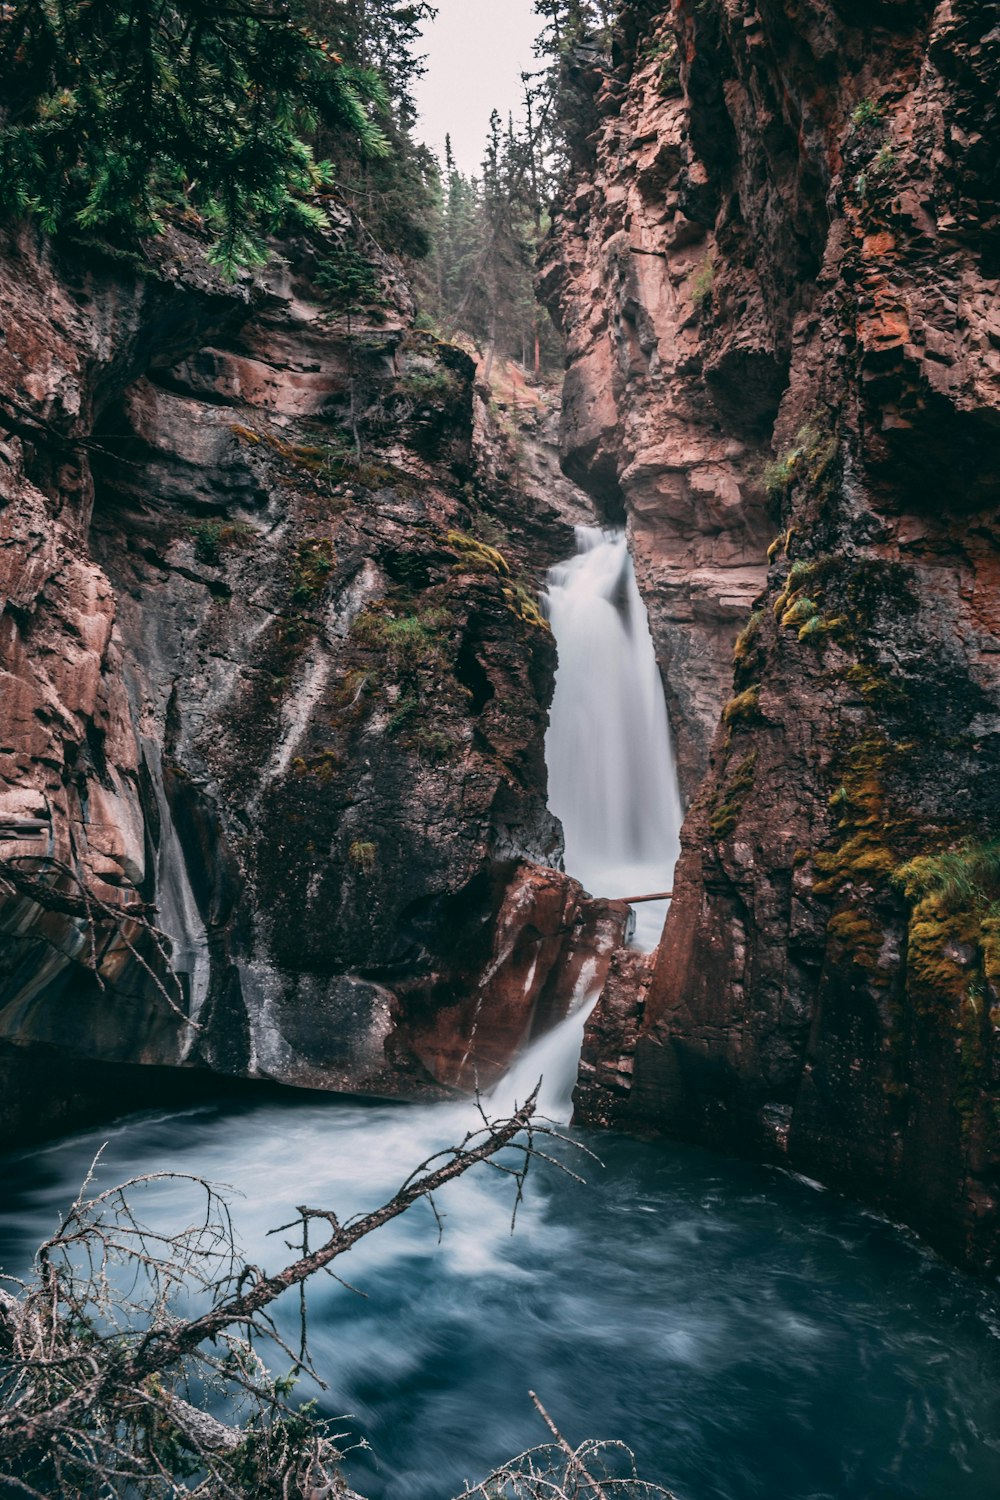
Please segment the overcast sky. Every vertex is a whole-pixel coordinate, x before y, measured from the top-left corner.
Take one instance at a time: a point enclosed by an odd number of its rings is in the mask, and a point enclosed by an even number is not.
[[[533,0],[437,0],[438,18],[426,28],[424,46],[428,59],[428,72],[418,85],[418,103],[421,113],[416,133],[443,158],[444,138],[450,132],[457,165],[465,174],[479,174],[490,113],[495,106],[505,120],[509,110],[518,115],[521,95],[520,73],[536,66],[531,45],[541,25],[533,13]]]

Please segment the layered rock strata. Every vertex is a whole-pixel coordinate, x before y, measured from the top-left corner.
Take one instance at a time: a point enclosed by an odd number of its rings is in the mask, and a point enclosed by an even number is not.
[[[148,248],[146,260],[12,235],[2,246],[0,544],[2,727],[0,731],[0,1029],[8,1074],[34,1045],[68,1060],[178,1065],[318,1087],[414,1094],[491,1078],[534,1028],[569,1004],[581,967],[605,967],[627,914],[585,900],[577,885],[543,866],[559,863],[560,832],[545,808],[544,731],[556,652],[533,601],[539,566],[570,549],[569,529],[551,504],[526,491],[474,385],[474,365],[461,350],[411,332],[408,293],[387,263],[377,306],[345,311],[324,293],[323,265],[342,251],[335,237],[283,247],[266,276],[229,286],[208,268],[192,235],[172,232]],[[18,842],[11,828],[33,820],[42,826]]]
[[[567,456],[592,486],[602,457],[624,440],[628,463],[615,477],[631,519],[664,667],[678,670],[648,540],[656,524],[676,528],[678,493],[692,495],[690,537],[722,520],[702,478],[710,452],[731,465],[744,497],[727,547],[754,550],[765,515],[773,533],[767,576],[735,647],[735,675],[685,831],[672,908],[652,980],[598,1006],[588,1035],[582,1105],[588,1117],[677,1134],[788,1164],[888,1208],[949,1253],[980,1267],[995,1266],[1000,1249],[1000,857],[1000,537],[995,516],[1000,449],[1000,116],[1000,32],[994,7],[979,3],[788,5],[711,0],[660,10],[600,86],[596,168],[566,213],[561,295],[578,353]],[[601,173],[619,207],[623,288],[654,279],[661,302],[677,301],[705,264],[701,312],[665,344],[656,324],[644,335],[648,291],[609,305],[597,290],[596,256],[611,264],[616,243],[592,190]],[[740,468],[775,418],[772,456],[749,506]],[[618,354],[609,398],[587,369]],[[589,304],[603,352],[584,342],[582,309]],[[620,366],[630,328],[638,341],[633,370]],[[589,214],[601,227],[587,247],[580,239]],[[678,235],[694,247],[682,279]],[[670,448],[657,460],[651,437],[664,433]],[[644,187],[661,214],[640,206]]]

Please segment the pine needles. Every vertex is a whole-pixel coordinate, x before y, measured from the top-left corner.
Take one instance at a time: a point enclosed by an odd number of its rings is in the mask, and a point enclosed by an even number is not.
[[[153,7],[143,0],[21,0],[0,10],[0,86],[5,102],[5,120],[0,132],[0,213],[8,217],[34,217],[48,233],[69,227],[127,239],[159,231],[166,216],[185,218],[207,234],[210,260],[228,274],[266,260],[266,237],[280,230],[316,227],[326,222],[319,195],[330,182],[330,164],[315,160],[307,139],[318,124],[352,140],[361,154],[377,158],[389,149],[375,116],[387,107],[385,92],[374,71],[344,63],[320,37],[293,24],[288,14],[254,0],[234,7],[175,0]]]

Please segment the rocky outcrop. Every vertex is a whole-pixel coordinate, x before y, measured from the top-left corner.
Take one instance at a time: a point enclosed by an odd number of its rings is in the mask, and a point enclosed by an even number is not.
[[[592,96],[597,123],[563,209],[557,214],[540,273],[540,289],[565,337],[567,364],[562,409],[561,445],[564,468],[592,497],[610,521],[628,520],[631,547],[664,680],[683,793],[689,800],[707,770],[709,749],[721,705],[729,695],[732,643],[765,579],[765,553],[772,534],[761,473],[788,367],[792,306],[765,299],[752,267],[731,267],[725,290],[727,318],[715,318],[715,301],[724,295],[719,267],[727,228],[718,206],[726,194],[693,143],[690,117],[674,76],[676,44],[668,17],[660,19],[616,71],[585,57],[575,79],[577,89]]]
[[[555,508],[523,486],[461,350],[412,332],[408,294],[386,262],[379,305],[345,311],[324,290],[324,267],[352,234],[348,223],[315,242],[282,246],[266,276],[229,286],[208,268],[192,236],[171,231],[140,259],[16,236],[5,242],[0,380],[2,400],[0,821],[38,819],[43,834],[0,845],[0,1030],[8,1072],[31,1045],[83,1062],[186,1066],[307,1086],[415,1094],[490,1076],[532,1031],[568,1003],[582,967],[603,965],[625,921],[556,872],[561,834],[546,809],[543,737],[556,653],[533,599],[538,567],[567,551],[569,530]]]
[[[741,489],[733,546],[746,547],[768,513],[774,535],[767,578],[735,647],[735,676],[683,839],[672,908],[651,983],[598,1006],[588,1036],[592,1074],[579,1095],[588,1117],[677,1134],[789,1164],[888,1208],[949,1253],[986,1268],[1000,1255],[1000,1009],[998,807],[1000,760],[1000,537],[996,522],[1000,377],[998,214],[1000,36],[993,7],[976,3],[787,5],[711,0],[660,13],[596,95],[607,117],[597,144],[598,171],[611,169],[603,142],[617,138],[622,152],[622,288],[643,283],[632,262],[668,267],[659,296],[679,302],[679,234],[695,243],[685,287],[706,263],[702,314],[677,330],[666,375],[662,337],[625,373],[620,364],[629,328],[638,342],[650,294],[622,296],[620,329],[599,296],[592,297],[593,344],[584,339],[582,313],[606,226],[577,249],[583,215],[599,213],[589,179],[565,218],[562,304],[573,312],[578,420],[569,433],[569,462],[594,466],[623,439],[628,462],[616,477],[633,526],[665,668],[677,670],[665,637],[643,500],[672,527],[689,466],[697,488],[711,452],[724,458]],[[772,456],[757,500],[744,487],[745,464],[775,419]],[[595,401],[601,383],[585,372],[616,351],[614,400]],[[664,218],[654,229],[639,208],[644,161]],[[633,489],[646,440],[650,489]],[[714,526],[716,501],[707,495],[692,511]],[[670,447],[657,463],[651,437],[662,430]],[[650,116],[651,68],[663,98]]]

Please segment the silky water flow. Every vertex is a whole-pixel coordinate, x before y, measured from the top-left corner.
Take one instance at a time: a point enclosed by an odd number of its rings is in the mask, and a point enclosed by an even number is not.
[[[558,648],[558,666],[546,748],[550,807],[562,822],[565,838],[565,868],[594,896],[629,897],[669,890],[678,851],[682,810],[663,690],[646,614],[623,531],[576,527],[576,554],[550,570],[544,602]],[[658,943],[668,904],[660,901],[636,906],[635,945],[649,949]]]
[[[320,1277],[309,1290],[310,1351],[328,1389],[299,1385],[297,1397],[316,1397],[347,1438],[371,1444],[348,1456],[347,1476],[368,1500],[447,1500],[508,1456],[546,1439],[527,1393],[534,1388],[574,1443],[589,1437],[622,1438],[635,1448],[640,1471],[689,1500],[977,1500],[1000,1493],[1000,1306],[995,1290],[964,1278],[878,1217],[777,1170],[716,1158],[681,1145],[565,1130],[601,1158],[582,1156],[569,1140],[544,1139],[544,1151],[587,1179],[584,1185],[546,1159],[535,1160],[512,1236],[510,1180],[482,1168],[451,1185],[438,1199],[444,1234],[421,1204],[356,1247],[339,1270],[364,1296]],[[74,1197],[102,1141],[95,1191],[150,1171],[190,1172],[233,1187],[233,1220],[246,1259],[272,1272],[290,1254],[270,1232],[303,1202],[336,1210],[342,1221],[389,1198],[416,1163],[481,1124],[472,1100],[415,1106],[305,1096],[137,1115],[0,1159],[0,1267],[18,1275]],[[669,888],[680,814],[661,687],[624,538],[587,529],[577,533],[578,554],[550,574],[547,599],[561,657],[549,741],[552,803],[566,829],[566,866],[594,893],[623,897]],[[589,999],[516,1062],[487,1105],[498,1116],[523,1101],[542,1074],[541,1110],[567,1121]],[[177,1178],[134,1189],[143,1218],[166,1230],[201,1211],[198,1190]],[[278,1326],[290,1344],[298,1339],[298,1303],[290,1296],[277,1305]],[[641,945],[656,943],[663,914],[642,908]]]

